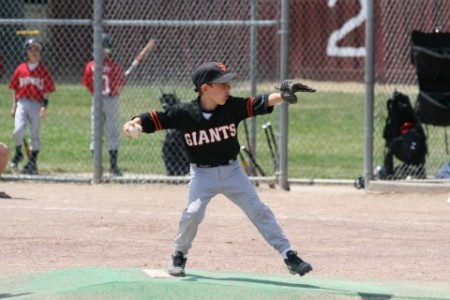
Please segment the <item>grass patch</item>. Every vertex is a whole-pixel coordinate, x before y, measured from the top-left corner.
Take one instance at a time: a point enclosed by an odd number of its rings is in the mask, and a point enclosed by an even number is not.
[[[299,94],[299,104],[289,106],[289,146],[288,155],[289,177],[296,178],[330,178],[353,179],[362,173],[363,163],[363,141],[364,93],[330,92],[310,94]],[[82,85],[58,84],[56,92],[51,95],[47,118],[43,120],[41,130],[41,140],[42,146],[39,158],[40,173],[92,173],[92,157],[89,149],[90,133],[91,96]],[[119,163],[124,172],[144,174],[165,174],[164,167],[161,155],[161,150],[164,133],[159,132],[136,140],[130,140],[122,136]],[[161,108],[159,103],[160,87],[144,86],[130,86],[125,89],[121,99],[121,120],[122,124],[132,116],[142,112]],[[269,174],[273,174],[272,161],[264,133],[261,127],[266,121],[271,121],[277,134],[279,121],[279,107],[273,114],[258,117],[256,123],[257,137],[257,156],[263,169]],[[13,119],[10,115],[12,92],[3,83],[0,87],[4,92],[0,94],[1,125],[0,139],[10,147],[13,155],[14,146],[11,135],[13,128]],[[196,97],[190,88],[177,88],[176,92],[184,102]],[[106,137],[103,142],[103,157],[106,170],[108,166],[107,142]],[[239,137],[241,144],[245,143],[244,128],[239,126]],[[249,95],[245,92],[238,91],[235,95]]]

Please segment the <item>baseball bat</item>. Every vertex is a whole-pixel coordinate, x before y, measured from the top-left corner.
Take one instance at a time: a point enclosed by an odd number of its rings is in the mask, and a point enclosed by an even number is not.
[[[26,138],[24,136],[23,141],[23,143],[25,151],[26,156],[28,160],[30,159],[31,155],[31,149],[29,143],[28,143]]]
[[[245,119],[243,120],[245,132],[245,137],[247,145],[247,149],[248,147],[249,151],[251,151],[251,147],[249,135],[249,132],[246,120]]]
[[[274,170],[276,172],[278,168],[277,167],[278,165],[274,150],[272,145],[272,141],[269,132],[269,128],[268,128],[270,124],[266,123],[262,126],[262,127],[265,133],[266,138],[270,152],[273,164]]]
[[[250,168],[250,167],[247,161],[244,157],[241,152],[239,152],[239,156],[240,158],[241,164],[246,174],[249,176],[251,175]]]
[[[252,152],[252,148],[251,146],[249,132],[246,120],[244,119],[243,121],[244,125],[245,137],[247,146],[246,144],[246,146],[248,151]],[[248,168],[249,174],[250,175],[256,176],[257,175],[256,172],[254,164],[251,161]]]
[[[246,153],[249,158],[251,162],[255,167],[258,171],[262,177],[266,177],[267,175],[257,162],[251,151],[248,150],[246,146],[242,146],[241,149]],[[272,182],[270,182],[269,185],[270,188],[275,188],[275,184]]]
[[[144,47],[135,58],[129,67],[125,72],[125,76],[129,76],[132,72],[147,56],[149,52],[153,49],[155,45],[155,41],[154,39],[150,39]]]
[[[276,138],[274,134],[273,127],[270,121],[266,123],[272,143],[274,149],[274,153],[276,161],[276,170],[280,169],[279,168],[279,152]]]
[[[275,151],[275,155],[277,164],[277,172],[279,169],[280,164],[279,160],[280,158],[277,144],[273,129],[272,125],[269,120],[269,122],[267,122],[268,127],[269,131]],[[287,181],[287,190],[290,190],[289,184]]]
[[[277,158],[278,161],[278,154],[279,156],[278,148],[275,136],[274,134],[272,125],[270,121],[266,123],[269,130],[269,131],[275,151],[275,155]]]

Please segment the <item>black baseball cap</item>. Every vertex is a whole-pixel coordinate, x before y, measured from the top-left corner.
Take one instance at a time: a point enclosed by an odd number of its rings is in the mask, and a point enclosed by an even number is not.
[[[234,79],[239,79],[241,76],[235,73],[229,72],[228,68],[223,63],[217,62],[208,62],[199,66],[194,73],[192,77],[193,82],[195,86],[195,91],[198,92],[203,84],[214,83],[225,83],[230,81]]]
[[[40,51],[41,49],[42,51],[43,46],[42,42],[39,39],[35,38],[31,38],[25,41],[24,47],[27,51],[29,47],[34,46],[38,47]]]

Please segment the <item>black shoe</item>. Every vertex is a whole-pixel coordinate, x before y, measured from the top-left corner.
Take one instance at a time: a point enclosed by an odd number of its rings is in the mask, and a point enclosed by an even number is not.
[[[123,174],[117,165],[116,166],[112,166],[110,169],[110,175],[115,176],[122,176]]]
[[[171,259],[172,258],[169,264],[168,271],[167,269],[168,273],[172,276],[179,277],[185,276],[185,267],[187,260],[187,258],[185,258],[183,253],[179,251],[177,251],[172,255]]]
[[[14,157],[10,163],[10,167],[13,169],[17,170],[18,169],[18,165],[23,159],[23,154],[20,152],[16,152],[15,156]]]
[[[2,191],[0,193],[0,198],[12,199],[11,198],[11,196],[6,193]]]
[[[18,162],[12,161],[10,163],[10,167],[11,169],[18,170]]]
[[[290,250],[286,253],[287,259],[284,260],[290,273],[294,275],[298,273],[301,277],[307,273],[312,270],[312,266],[308,263],[303,261],[302,259],[297,256],[297,252]]]
[[[31,163],[29,162],[22,168],[21,173],[23,174],[36,175],[38,174],[38,170],[36,164]]]

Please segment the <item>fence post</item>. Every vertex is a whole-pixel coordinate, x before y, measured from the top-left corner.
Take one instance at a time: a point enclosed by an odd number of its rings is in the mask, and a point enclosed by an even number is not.
[[[93,97],[94,105],[94,118],[92,126],[94,126],[94,133],[93,166],[93,180],[97,183],[101,181],[103,173],[102,166],[102,148],[103,122],[101,117],[102,107],[101,99],[102,97],[102,62],[103,58],[102,39],[102,16],[103,12],[102,7],[102,0],[94,0],[94,20],[93,24],[94,40],[94,93]]]
[[[366,0],[367,13],[366,24],[366,48],[365,71],[365,127],[364,134],[365,142],[364,165],[364,184],[367,188],[373,176],[373,146],[374,138],[373,134],[374,128],[374,86],[375,48],[375,5],[373,0]]]
[[[288,130],[289,119],[288,116],[288,104],[285,102],[280,105],[280,171],[279,184],[282,189],[288,191],[290,190],[287,171],[287,166],[288,158],[287,160]],[[281,0],[280,40],[280,80],[288,79],[289,74],[288,66],[289,52],[289,0]]]
[[[258,65],[258,28],[256,24],[250,27],[250,72],[251,90],[250,92],[251,96],[255,96],[257,92],[257,89],[256,85],[258,80],[257,76],[258,72],[257,63]],[[256,157],[256,123],[256,118],[251,118],[250,125],[251,123],[250,130],[250,145],[248,145],[254,156]],[[251,21],[256,21],[258,18],[258,0],[251,0]],[[253,165],[250,167],[255,168]]]

